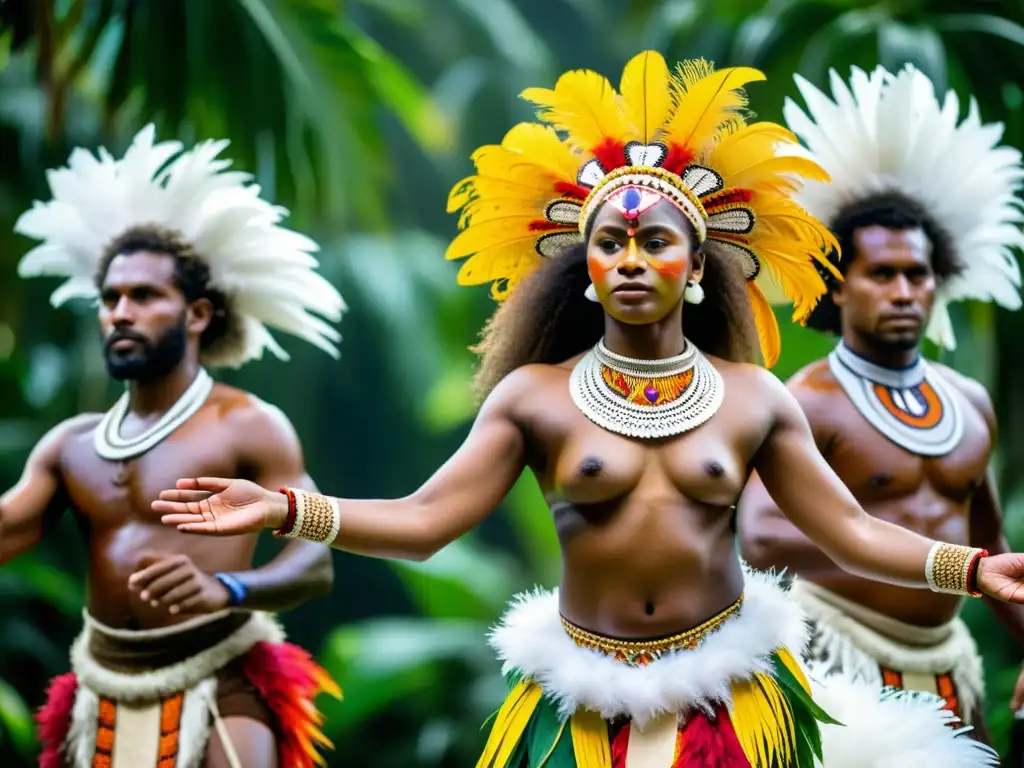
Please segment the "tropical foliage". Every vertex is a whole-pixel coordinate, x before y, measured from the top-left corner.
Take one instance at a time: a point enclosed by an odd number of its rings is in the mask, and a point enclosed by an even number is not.
[[[473,361],[466,348],[492,307],[485,293],[458,289],[442,251],[455,226],[443,203],[450,185],[469,171],[469,153],[530,113],[515,95],[526,86],[550,84],[564,68],[589,67],[614,75],[637,49],[654,46],[673,59],[702,55],[721,64],[750,64],[766,70],[768,81],[751,88],[752,106],[764,117],[778,119],[795,70],[822,86],[829,68],[918,65],[945,86],[976,95],[983,116],[1005,121],[1007,140],[1024,148],[1024,9],[1017,0],[861,2],[857,0],[365,0],[178,0],[0,0],[0,403],[0,488],[12,485],[31,446],[49,426],[75,412],[105,408],[114,396],[96,353],[94,323],[88,312],[52,311],[46,303],[51,284],[17,280],[16,263],[29,244],[10,232],[17,215],[45,191],[44,169],[63,162],[72,146],[123,148],[135,130],[152,120],[163,137],[230,136],[237,164],[253,171],[268,194],[294,210],[293,223],[322,242],[324,269],[349,302],[341,365],[295,343],[290,367],[260,362],[229,378],[282,406],[302,434],[311,471],[323,489],[350,496],[399,496],[415,488],[459,444],[475,407],[466,385]],[[558,580],[559,562],[549,518],[534,481],[525,476],[503,508],[477,531],[424,564],[389,564],[338,555],[335,593],[284,617],[293,638],[318,652],[346,689],[345,703],[330,708],[328,728],[339,747],[331,765],[471,765],[483,739],[479,726],[501,698],[503,686],[484,642],[486,628],[514,592]],[[47,677],[66,668],[66,648],[78,627],[86,552],[71,518],[56,522],[45,544],[0,571],[0,764],[28,767],[34,748],[29,712],[40,703]],[[1003,430],[998,456],[1011,541],[1024,547],[1024,492],[1019,477],[1024,445],[1007,437],[1024,428],[1024,391],[1015,373],[1014,341],[1024,330],[1024,317],[968,306],[957,313],[959,347],[951,362],[991,385]],[[968,615],[989,662],[993,730],[1006,733],[1005,703],[1022,655],[978,605]],[[782,378],[829,348],[830,341],[784,323]]]

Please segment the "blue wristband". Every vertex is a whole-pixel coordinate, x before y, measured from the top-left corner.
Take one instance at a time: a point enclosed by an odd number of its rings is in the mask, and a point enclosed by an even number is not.
[[[248,589],[244,583],[230,574],[226,573],[216,573],[212,575],[223,584],[230,594],[229,606],[238,606],[242,604],[247,596]]]

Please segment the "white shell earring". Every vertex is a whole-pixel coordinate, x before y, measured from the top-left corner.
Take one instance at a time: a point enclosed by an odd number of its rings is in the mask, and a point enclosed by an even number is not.
[[[584,295],[587,299],[593,302],[599,302],[599,298],[596,292],[595,286],[591,283],[586,289]]]
[[[688,281],[683,295],[684,301],[693,304],[700,304],[704,299],[704,293],[703,289],[699,283],[692,281]]]

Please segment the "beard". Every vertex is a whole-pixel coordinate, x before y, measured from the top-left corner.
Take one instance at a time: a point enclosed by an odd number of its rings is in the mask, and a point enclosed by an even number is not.
[[[863,334],[871,347],[880,350],[887,350],[904,352],[915,349],[920,345],[922,337],[921,329],[892,332],[870,332]]]
[[[111,378],[120,381],[148,381],[167,375],[184,359],[187,347],[186,317],[183,312],[178,321],[169,327],[158,337],[152,340],[127,330],[115,329],[106,340],[104,349],[107,368]],[[125,351],[115,350],[111,348],[114,343],[124,339],[129,339],[136,342],[135,346]]]

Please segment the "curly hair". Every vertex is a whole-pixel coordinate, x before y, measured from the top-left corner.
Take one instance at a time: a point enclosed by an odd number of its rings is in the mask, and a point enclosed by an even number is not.
[[[200,338],[200,349],[203,356],[218,357],[222,350],[241,344],[243,329],[232,309],[226,294],[210,285],[210,268],[188,242],[177,232],[154,225],[144,225],[131,228],[113,240],[105,249],[95,278],[97,286],[101,288],[112,261],[117,256],[148,252],[170,256],[175,260],[174,285],[189,303],[204,298],[210,301],[213,307],[213,315],[210,323]]]
[[[939,285],[960,273],[964,267],[955,254],[951,235],[915,201],[897,193],[887,193],[862,200],[841,210],[830,227],[839,244],[843,259],[834,250],[828,257],[842,275],[846,275],[857,254],[854,237],[859,229],[875,226],[896,230],[922,229],[931,246],[930,262],[933,272]],[[819,331],[836,335],[841,335],[840,311],[830,294],[840,286],[831,274],[819,269],[830,291],[823,296],[807,320],[806,326]]]
[[[604,311],[600,305],[587,299],[584,293],[590,282],[586,260],[586,242],[567,247],[557,258],[546,259],[536,271],[525,278],[499,307],[482,332],[482,341],[472,349],[481,357],[474,383],[478,395],[484,397],[506,376],[517,368],[533,363],[556,364],[578,355],[596,344],[604,333]],[[740,267],[730,260],[706,258],[701,283],[706,298],[699,305],[687,304],[684,312],[687,337],[702,351],[735,362],[754,362],[759,348],[757,331]]]

